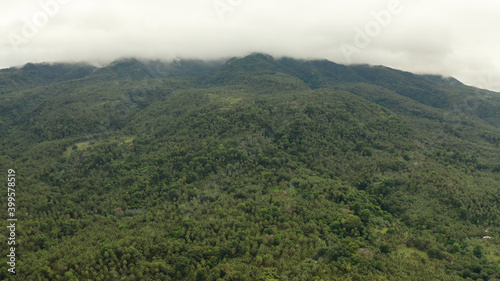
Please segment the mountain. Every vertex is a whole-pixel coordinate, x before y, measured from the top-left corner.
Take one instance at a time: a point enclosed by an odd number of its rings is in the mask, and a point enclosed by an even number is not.
[[[0,265],[1,280],[500,280],[498,236],[500,232],[500,93],[469,87],[453,78],[409,73],[381,66],[335,64],[325,60],[300,60],[257,53],[224,61],[122,59],[100,68],[84,64],[29,64],[0,71],[0,167],[16,170],[16,275],[12,275],[6,262]],[[7,183],[7,172],[0,174],[0,181]],[[5,258],[11,251],[2,246],[1,253]],[[2,200],[1,209],[8,209],[8,200]],[[8,212],[1,212],[1,218],[6,221]]]
[[[76,79],[84,77],[92,73],[96,68],[87,64],[70,64],[66,63],[46,64],[35,64],[29,63],[24,66],[19,68],[0,69],[0,94],[7,93],[16,90],[22,90],[63,81]]]

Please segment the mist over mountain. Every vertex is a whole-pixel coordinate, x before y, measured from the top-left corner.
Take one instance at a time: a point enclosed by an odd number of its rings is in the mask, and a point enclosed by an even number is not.
[[[500,93],[468,86],[451,77],[419,75],[382,66],[338,64],[327,60],[302,60],[257,53],[225,60],[180,59],[167,61],[124,58],[101,67],[85,63],[44,63],[0,70],[0,167],[16,170],[18,189],[16,200],[19,272],[15,277],[8,272],[9,264],[0,265],[1,280],[457,280],[499,280],[500,188]],[[0,251],[5,258],[10,251],[3,246]],[[7,174],[1,173],[0,182],[7,182]],[[3,199],[1,208],[7,210],[7,202]],[[0,217],[7,220],[6,211]]]
[[[268,53],[276,57],[284,56],[300,59],[326,59],[344,64],[367,63],[373,65],[383,65],[418,73],[428,73],[454,77],[468,85],[500,91],[500,57],[497,51],[500,47],[500,40],[496,35],[500,20],[500,6],[497,1],[487,0],[466,1],[426,0],[413,1],[403,0],[374,0],[370,1],[316,0],[305,2],[298,0],[251,1],[235,0],[192,0],[188,2],[147,0],[141,2],[127,1],[103,3],[97,0],[78,1],[56,0],[42,1],[17,1],[5,3],[0,13],[0,68],[23,65],[29,62],[89,61],[107,64],[120,57],[169,58],[184,57],[210,59],[244,56],[254,52]]]

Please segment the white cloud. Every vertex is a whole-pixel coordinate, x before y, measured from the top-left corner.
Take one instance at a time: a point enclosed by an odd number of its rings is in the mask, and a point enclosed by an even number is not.
[[[496,30],[500,24],[500,2],[491,0],[468,1],[426,0],[400,0],[401,12],[392,13],[387,24],[379,21],[379,31],[374,13],[385,13],[391,0],[362,1],[332,0],[210,0],[170,1],[150,0],[141,1],[123,0],[69,0],[3,1],[0,16],[0,67],[19,65],[29,62],[91,60],[110,61],[122,56],[159,57],[165,58],[182,57],[216,58],[243,55],[254,51],[265,52],[277,56],[287,55],[302,58],[324,58],[341,63],[349,62],[379,64],[420,73],[432,73],[453,76],[466,83],[500,91],[500,58],[497,51],[500,47],[500,34]],[[355,44],[357,30],[371,32],[368,43],[359,48]],[[342,44],[350,44],[358,49],[347,59],[341,48]],[[18,39],[17,44],[12,44],[11,39]],[[214,5],[222,8],[217,11]]]

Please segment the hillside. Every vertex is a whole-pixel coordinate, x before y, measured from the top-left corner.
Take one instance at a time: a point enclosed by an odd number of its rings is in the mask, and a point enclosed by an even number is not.
[[[101,68],[80,64],[32,64],[0,71],[0,181],[7,183],[7,169],[16,169],[17,260],[15,277],[5,262],[0,265],[1,280],[401,280],[500,280],[500,94],[467,86],[454,79],[428,75],[419,75],[379,66],[356,65],[346,66],[327,61],[307,61],[254,54],[244,57],[221,61],[178,60],[171,62],[123,59]],[[3,245],[7,245],[8,232],[3,231]],[[1,247],[1,256],[7,257],[7,247]],[[7,211],[7,200],[2,200],[1,209]],[[7,212],[2,210],[0,217],[6,222]]]

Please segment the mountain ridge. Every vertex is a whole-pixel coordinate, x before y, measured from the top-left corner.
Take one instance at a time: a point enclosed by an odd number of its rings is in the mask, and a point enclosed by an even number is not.
[[[142,59],[131,57],[118,59],[102,67],[93,66],[85,62],[71,63],[60,62],[44,63],[28,63],[21,67],[13,67],[1,69],[0,73],[11,73],[17,70],[26,70],[34,66],[39,65],[37,66],[60,68],[66,66],[86,66],[93,70],[100,70],[108,68],[124,62],[132,62],[138,65],[140,64],[149,67],[149,74],[143,76],[148,77],[154,75],[161,75],[160,71],[154,69],[147,64],[155,63],[167,65],[174,65],[183,62],[202,62],[213,63],[221,68],[224,64],[228,65],[232,62],[246,60],[254,58],[266,58],[270,62],[278,62],[285,66],[288,63],[294,64],[301,63],[305,63],[312,64],[318,67],[322,65],[332,66],[333,65],[342,70],[349,70],[350,68],[359,69],[375,68],[395,72],[401,74],[424,78],[430,78],[430,80],[446,80],[463,85],[462,83],[455,78],[440,75],[430,74],[415,74],[408,71],[396,69],[380,65],[357,64],[349,65],[343,65],[324,59],[297,59],[290,57],[281,57],[276,59],[270,55],[262,53],[254,53],[250,55],[239,57],[234,57],[226,59],[202,60],[198,59],[180,59],[172,60],[150,59]],[[362,79],[359,75],[356,79],[348,82],[365,82],[368,80],[360,80]],[[497,93],[499,93],[494,91],[485,89],[479,89]],[[351,73],[350,75],[355,75],[355,73]]]

